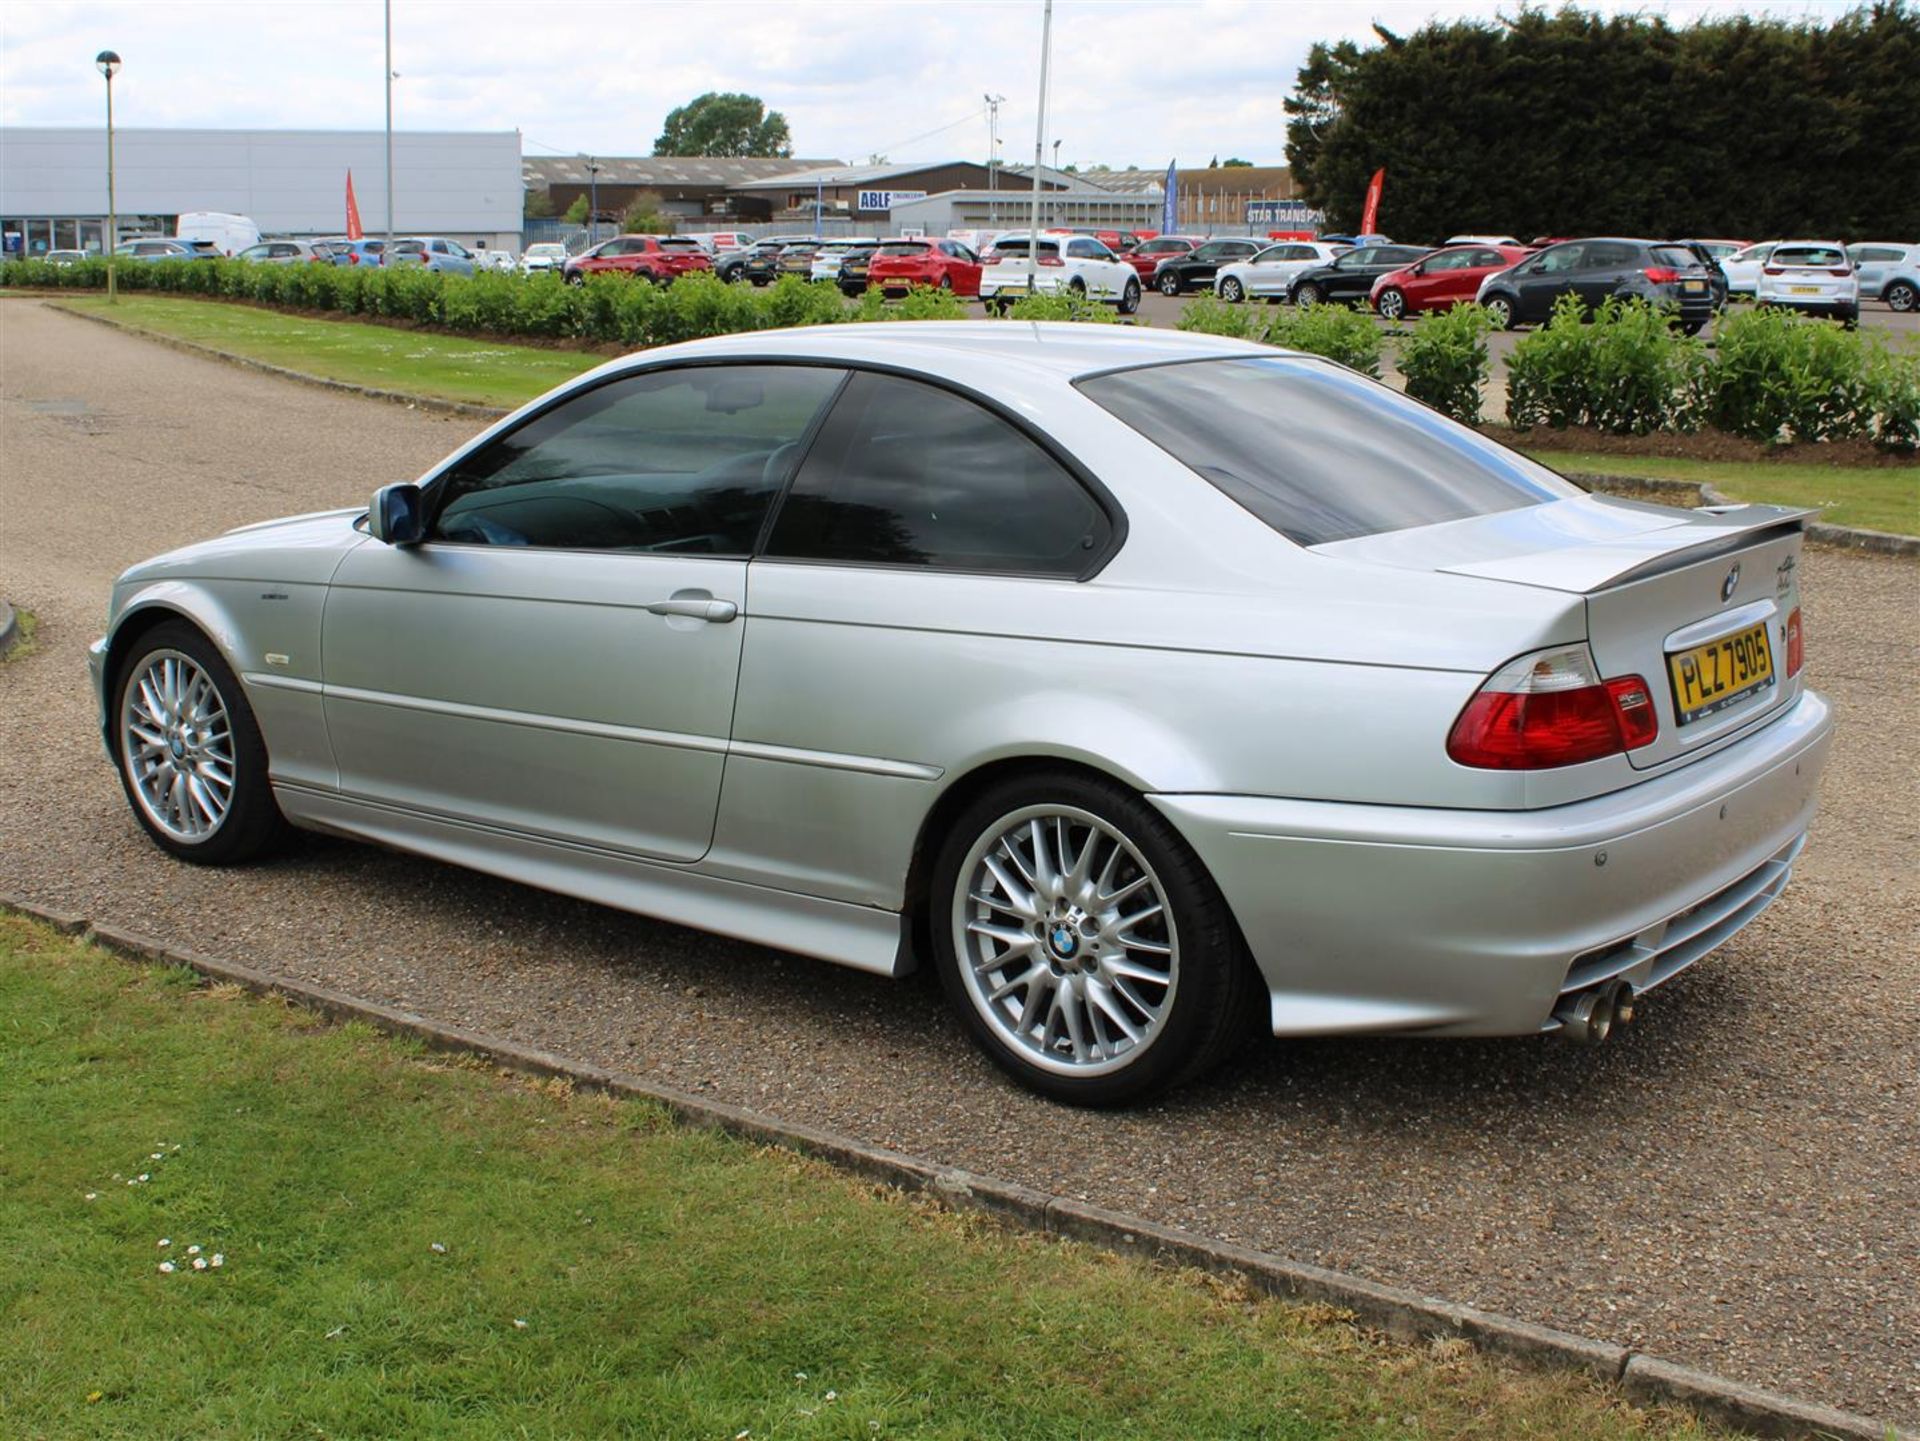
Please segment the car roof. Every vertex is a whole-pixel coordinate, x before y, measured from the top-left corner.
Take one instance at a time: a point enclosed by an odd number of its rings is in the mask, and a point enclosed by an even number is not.
[[[1013,371],[1065,381],[1116,368],[1194,360],[1287,354],[1269,345],[1190,332],[1079,324],[999,321],[920,322],[910,326],[884,322],[853,323],[716,337],[653,350],[631,360],[637,365],[663,360],[745,356],[901,366],[939,376],[1004,379]]]

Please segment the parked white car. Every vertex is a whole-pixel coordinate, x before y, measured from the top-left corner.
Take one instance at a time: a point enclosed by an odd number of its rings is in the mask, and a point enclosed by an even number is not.
[[[1451,236],[1443,243],[1448,247],[1466,244],[1473,244],[1497,246],[1520,247],[1525,243],[1513,236],[1468,234]]]
[[[568,255],[565,245],[557,242],[543,242],[529,245],[520,258],[519,267],[521,273],[529,275],[539,273],[558,272]]]
[[[1224,300],[1235,302],[1252,297],[1273,299],[1288,296],[1293,281],[1306,270],[1329,263],[1353,247],[1321,242],[1284,241],[1269,246],[1249,259],[1222,266],[1215,278],[1213,291]]]
[[[837,282],[842,264],[852,249],[861,246],[875,245],[879,243],[878,238],[854,239],[838,240],[820,247],[812,256],[809,274],[810,281],[824,281]]]
[[[1847,253],[1856,270],[1860,299],[1883,299],[1896,312],[1911,313],[1920,302],[1920,245],[1892,242],[1864,242],[1848,246]]]
[[[1132,314],[1139,309],[1142,292],[1139,274],[1098,239],[1087,236],[1042,233],[1035,246],[1024,231],[1000,235],[993,248],[981,257],[980,298],[994,308],[1003,308],[1025,294],[1076,294],[1116,305],[1122,314]]]
[[[1763,306],[1777,306],[1838,319],[1850,329],[1857,324],[1859,305],[1859,282],[1844,247],[1837,241],[1794,241],[1778,241],[1761,270],[1755,289],[1756,302]]]
[[[1735,254],[1719,260],[1720,268],[1726,277],[1730,294],[1743,295],[1754,295],[1761,270],[1778,241],[1769,241],[1750,246]]]

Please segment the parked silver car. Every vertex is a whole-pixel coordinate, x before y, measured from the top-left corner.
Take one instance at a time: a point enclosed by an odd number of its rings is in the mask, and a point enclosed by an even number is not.
[[[1284,1036],[1380,1031],[1602,1037],[1639,996],[1724,942],[1778,896],[1804,840],[1829,742],[1828,705],[1803,684],[1798,577],[1803,513],[1761,505],[1689,512],[1589,496],[1539,465],[1329,361],[1182,332],[984,322],[852,325],[705,340],[613,361],[498,422],[417,482],[387,486],[363,507],[253,525],[135,566],[119,579],[92,663],[105,741],[139,822],[173,856],[212,864],[259,854],[289,823],[382,842],[528,883],[889,975],[928,957],[986,1053],[1026,1084],[1075,1103],[1121,1103],[1196,1074],[1256,1027]]]

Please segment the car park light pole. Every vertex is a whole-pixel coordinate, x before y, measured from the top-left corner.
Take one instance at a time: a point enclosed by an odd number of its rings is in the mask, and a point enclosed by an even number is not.
[[[117,211],[115,197],[115,181],[112,83],[123,62],[116,52],[104,50],[96,56],[96,65],[106,82],[107,195],[109,212],[104,247],[107,269],[107,290],[109,303],[117,303],[117,290],[115,253],[117,246]]]
[[[385,65],[384,76],[385,98],[385,154],[386,230],[385,245],[382,251],[382,263],[392,250],[394,239],[393,107],[392,83],[394,76],[392,53],[392,0],[386,0],[384,7],[385,31]]]
[[[1031,220],[1027,246],[1029,275],[1028,293],[1038,295],[1038,249],[1040,230],[1042,175],[1046,133],[1046,103],[1049,73],[1052,0],[1045,0],[1043,15],[1043,33],[1035,152],[1030,216]]]
[[[586,165],[590,178],[590,206],[588,219],[589,237],[588,244],[589,250],[597,241],[597,176],[602,167],[595,156],[587,156]]]

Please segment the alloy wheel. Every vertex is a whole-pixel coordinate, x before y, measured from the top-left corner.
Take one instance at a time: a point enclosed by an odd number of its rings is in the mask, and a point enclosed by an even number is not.
[[[175,841],[188,844],[205,842],[220,830],[232,806],[237,775],[233,727],[218,688],[197,662],[178,650],[165,649],[143,656],[141,670],[126,685],[120,719],[120,752],[134,798],[150,822]]]
[[[1161,882],[1134,843],[1114,826],[1085,810],[1058,804],[1024,807],[987,827],[960,867],[950,919],[967,997],[1000,1041],[1032,1066],[1064,1076],[1095,1077],[1126,1068],[1156,1040],[1173,1005],[1179,982],[1179,939]]]

